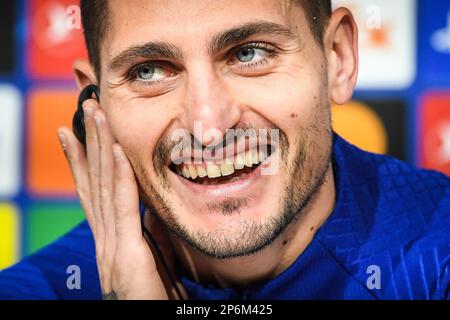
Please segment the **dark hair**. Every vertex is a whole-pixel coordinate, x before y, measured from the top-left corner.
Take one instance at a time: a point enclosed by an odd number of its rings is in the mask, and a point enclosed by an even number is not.
[[[109,24],[108,15],[108,0],[80,0],[81,13],[86,45],[88,51],[89,59],[95,70],[98,80],[100,76],[100,46]],[[315,39],[322,48],[323,45],[323,35],[332,11],[331,6],[331,0],[294,0],[299,2],[303,7]]]
[[[108,4],[108,0],[80,0],[80,8],[85,41],[90,62],[93,67],[94,67],[98,82],[100,79],[101,70],[100,55],[100,47],[105,33],[109,26],[108,11],[109,11]]]
[[[300,0],[300,2],[305,11],[306,17],[310,25],[310,28],[314,37],[319,45],[323,48],[323,38],[325,30],[328,25],[329,19],[332,13],[332,9],[331,0]]]

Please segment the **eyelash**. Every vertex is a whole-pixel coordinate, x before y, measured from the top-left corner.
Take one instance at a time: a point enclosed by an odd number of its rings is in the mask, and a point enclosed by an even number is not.
[[[264,43],[249,43],[240,46],[231,50],[227,54],[227,56],[233,56],[236,60],[235,54],[239,51],[245,49],[259,49],[265,51],[268,55],[264,58],[254,62],[242,63],[227,63],[231,65],[237,64],[237,67],[242,70],[260,67],[267,64],[270,61],[268,60],[277,57],[276,50],[273,46]],[[163,67],[162,65],[155,62],[144,62],[134,66],[127,72],[124,80],[131,83],[139,85],[148,86],[152,86],[157,85],[166,81],[168,79],[154,80],[150,81],[146,81],[138,79],[138,75],[140,68],[145,67],[151,66],[156,67]]]
[[[150,62],[144,62],[139,64],[132,67],[126,74],[126,76],[124,80],[133,84],[141,85],[146,86],[152,86],[157,85],[163,82],[167,81],[167,79],[154,80],[150,81],[146,81],[138,79],[138,74],[141,68],[151,66],[159,68],[159,67],[163,68],[163,67],[162,63]]]
[[[246,69],[258,67],[267,64],[269,59],[275,58],[277,56],[276,51],[273,47],[265,43],[249,43],[247,44],[241,45],[241,46],[231,51],[231,55],[235,55],[238,51],[245,49],[259,49],[265,51],[268,55],[268,56],[262,59],[255,62],[244,63],[240,63],[238,62],[235,64],[241,64],[237,67],[243,70]]]

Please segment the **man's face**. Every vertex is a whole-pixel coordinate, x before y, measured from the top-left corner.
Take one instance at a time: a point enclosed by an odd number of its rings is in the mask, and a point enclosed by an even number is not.
[[[111,25],[102,44],[101,101],[114,135],[129,157],[139,182],[142,201],[156,212],[162,221],[181,238],[205,254],[221,258],[235,257],[256,252],[275,239],[310,200],[321,184],[330,163],[331,131],[326,59],[322,50],[314,40],[302,8],[290,1],[272,0],[183,0],[115,1],[109,3]],[[196,165],[174,165],[172,154],[172,133],[183,128],[203,147],[219,143],[207,134],[215,131],[221,139],[231,129],[278,129],[279,142],[258,140],[253,150],[239,150],[239,154],[233,151],[221,173],[224,177],[217,178],[218,169],[210,159],[195,159]],[[245,151],[258,155],[258,163],[238,169],[237,161],[246,156]],[[264,175],[261,168],[279,158],[279,167],[274,174]],[[271,149],[268,144],[275,150],[270,154],[259,156],[259,150]],[[230,143],[222,143],[224,147],[234,151]],[[202,134],[193,129],[201,124]],[[205,173],[210,174],[202,178],[194,176]]]

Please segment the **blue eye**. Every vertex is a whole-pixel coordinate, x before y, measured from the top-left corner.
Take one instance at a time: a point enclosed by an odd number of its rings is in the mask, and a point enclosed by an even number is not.
[[[247,47],[248,48],[243,48],[237,51],[236,55],[237,59],[241,62],[248,62],[252,60],[254,58],[255,54],[255,49]]]
[[[128,73],[127,78],[131,81],[137,81],[144,82],[150,84],[158,83],[176,75],[176,74],[170,67],[166,66],[161,63],[158,64],[153,62],[146,62],[132,68]]]
[[[138,72],[138,77],[143,80],[151,80],[155,73],[155,67],[153,66],[142,66]]]
[[[241,67],[249,68],[252,67],[260,66],[268,61],[269,58],[276,56],[274,48],[267,44],[261,43],[252,43],[240,47],[234,51],[233,55],[233,59],[235,63]]]

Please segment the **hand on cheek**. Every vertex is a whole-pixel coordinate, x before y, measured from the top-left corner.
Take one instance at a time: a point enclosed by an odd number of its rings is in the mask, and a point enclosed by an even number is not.
[[[175,292],[167,280],[169,270],[160,267],[155,259],[151,249],[143,235],[139,210],[139,197],[135,176],[129,161],[123,151],[121,146],[115,142],[104,113],[96,101],[91,98],[83,104],[86,133],[86,151],[70,129],[63,127],[57,131],[72,173],[80,200],[95,239],[97,264],[102,288],[105,298],[134,299],[153,299],[182,298],[171,293]]]

